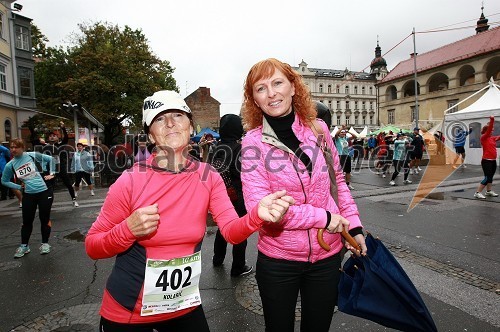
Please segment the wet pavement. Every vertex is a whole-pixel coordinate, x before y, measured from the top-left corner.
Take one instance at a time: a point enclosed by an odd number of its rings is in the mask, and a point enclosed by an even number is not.
[[[431,194],[432,199],[425,199],[408,213],[408,208],[422,174],[409,176],[415,182],[410,185],[388,186],[389,179],[375,175],[365,168],[353,175],[354,196],[358,205],[365,228],[384,242],[399,260],[418,289],[432,314],[439,331],[498,331],[500,327],[500,303],[499,260],[500,198],[477,200],[472,197],[476,186],[483,177],[479,167],[473,166],[461,171],[455,172]],[[113,259],[94,261],[86,256],[83,243],[85,234],[97,215],[107,192],[107,188],[98,188],[94,197],[84,188],[79,197],[80,207],[72,208],[68,192],[62,189],[56,192],[52,215],[53,227],[51,238],[52,252],[43,256],[39,254],[40,231],[36,219],[30,244],[31,253],[17,260],[12,257],[20,239],[21,212],[15,200],[0,201],[0,236],[2,240],[0,247],[0,331],[97,331],[99,307],[104,285],[113,263]],[[202,275],[200,286],[205,313],[212,331],[264,331],[264,321],[254,273],[241,278],[231,278],[229,274],[231,258],[230,254],[222,267],[214,268],[211,263],[216,227],[209,223],[202,250]],[[332,320],[331,331],[386,331],[390,330],[371,322],[337,312]],[[255,265],[257,234],[248,238],[247,259],[249,264]],[[300,301],[296,308],[296,331],[299,331]],[[402,175],[395,181],[402,183]]]

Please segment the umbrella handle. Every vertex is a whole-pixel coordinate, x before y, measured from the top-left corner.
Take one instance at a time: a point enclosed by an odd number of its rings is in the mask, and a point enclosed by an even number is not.
[[[361,252],[361,248],[354,238],[344,229],[343,228],[342,235],[347,242],[353,247],[360,252]],[[317,233],[317,238],[318,242],[323,249],[327,251],[331,251],[331,247],[324,241],[323,237],[324,229],[319,229]]]

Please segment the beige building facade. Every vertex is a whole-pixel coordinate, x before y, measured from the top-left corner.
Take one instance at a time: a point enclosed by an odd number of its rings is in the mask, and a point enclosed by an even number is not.
[[[14,4],[15,1],[5,0],[0,2],[0,141],[7,141],[12,138],[21,137],[21,127],[23,123],[28,117],[34,115],[33,111],[36,105],[33,73],[34,67],[34,61],[32,57],[30,19],[19,14],[21,6]]]
[[[456,112],[474,103],[481,95],[473,97],[459,105],[455,106],[458,102],[462,101],[485,86],[491,78],[498,84],[500,77],[500,26],[489,30],[487,25],[480,28],[480,18],[476,34],[422,54],[417,54],[416,62],[417,66],[417,98],[415,97],[414,62],[413,55],[408,59],[401,62],[381,81],[377,85],[379,96],[379,116],[381,125],[393,124],[408,129],[415,127],[417,118],[419,128],[429,128],[441,121],[444,116],[444,111],[451,107],[450,112]],[[418,114],[416,106],[416,98],[418,102]]]

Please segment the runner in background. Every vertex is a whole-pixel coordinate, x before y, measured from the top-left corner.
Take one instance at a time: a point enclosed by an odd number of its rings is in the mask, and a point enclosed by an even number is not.
[[[50,156],[36,152],[25,152],[25,142],[21,139],[12,139],[10,145],[13,159],[6,164],[1,180],[3,185],[16,190],[24,190],[22,201],[22,216],[23,222],[21,230],[21,244],[16,250],[13,258],[19,258],[30,252],[29,241],[32,231],[35,214],[38,209],[41,226],[42,242],[40,248],[40,254],[47,254],[51,251],[51,247],[48,243],[51,231],[50,214],[53,201],[53,184],[55,173],[55,160]],[[11,181],[14,177],[23,183],[20,185]]]

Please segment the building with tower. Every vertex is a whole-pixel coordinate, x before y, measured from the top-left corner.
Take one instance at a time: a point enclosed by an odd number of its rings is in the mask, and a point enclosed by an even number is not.
[[[303,60],[297,67],[293,67],[303,78],[305,84],[309,87],[312,99],[324,103],[329,109],[332,114],[332,125],[343,125],[352,126],[357,129],[361,129],[365,126],[373,128],[378,126],[377,119],[377,100],[376,83],[387,75],[387,66],[386,62],[381,55],[381,49],[377,41],[377,46],[375,50],[375,57],[371,63],[370,68],[370,73],[352,71],[347,68],[343,70],[333,69],[309,68],[307,63]]]
[[[377,85],[379,96],[379,120],[381,125],[394,124],[401,127],[412,128],[416,125],[416,118],[418,117],[418,126],[429,128],[443,119],[445,110],[455,105],[486,85],[491,77],[498,85],[500,78],[500,27],[489,29],[488,20],[484,17],[483,7],[473,35],[427,52],[416,55],[417,88],[418,100],[418,115],[415,105],[415,83],[414,76],[415,68],[413,54],[407,59],[398,63]],[[457,111],[474,103],[481,96],[475,96],[456,107],[452,111]]]

